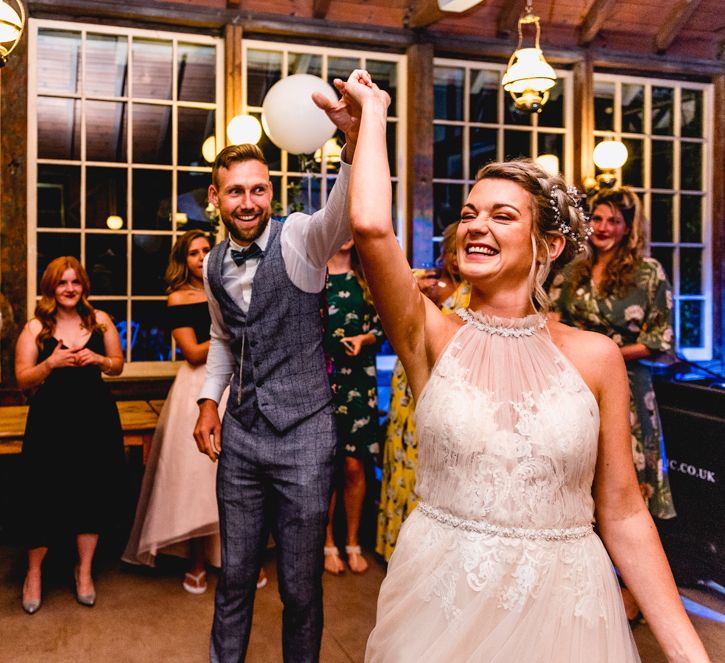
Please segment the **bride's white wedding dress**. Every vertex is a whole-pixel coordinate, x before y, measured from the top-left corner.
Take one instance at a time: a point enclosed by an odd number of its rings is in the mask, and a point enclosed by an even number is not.
[[[511,320],[477,315],[461,309],[458,314],[466,321],[442,353],[415,407],[420,460],[417,471],[418,507],[404,524],[379,595],[376,625],[369,638],[365,660],[371,663],[467,662],[498,663],[625,663],[639,660],[612,565],[602,543],[592,528],[594,505],[591,491],[597,452],[599,417],[597,402],[577,371],[552,342],[543,317],[536,315]]]

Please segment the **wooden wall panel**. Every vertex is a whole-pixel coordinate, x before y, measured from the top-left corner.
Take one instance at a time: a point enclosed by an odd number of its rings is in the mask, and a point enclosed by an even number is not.
[[[595,167],[593,161],[594,133],[593,78],[593,67],[591,58],[587,57],[574,66],[574,96],[579,102],[575,104],[574,121],[574,143],[573,147],[575,156],[574,162],[573,181],[576,186],[581,187],[585,178],[595,176]]]
[[[407,189],[409,217],[410,221],[408,229],[409,244],[407,251],[413,266],[419,266],[432,261],[433,213],[433,149],[434,145],[433,128],[434,102],[433,69],[434,52],[432,44],[416,44],[407,49],[408,88],[407,119],[407,170],[408,176]]]
[[[0,135],[0,289],[12,308],[15,324],[4,337],[0,346],[0,360],[2,364],[2,380],[0,384],[4,387],[15,384],[14,369],[14,349],[17,335],[28,317],[26,300],[27,278],[27,74],[28,66],[26,30],[18,47],[11,55],[7,65],[0,70],[0,116],[1,120]]]
[[[233,117],[241,113],[242,107],[242,28],[237,25],[226,25],[224,37],[225,57],[225,108],[224,143],[226,146],[226,127]]]

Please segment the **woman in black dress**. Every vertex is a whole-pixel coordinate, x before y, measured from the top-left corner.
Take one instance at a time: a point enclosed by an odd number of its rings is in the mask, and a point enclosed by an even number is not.
[[[41,296],[33,317],[22,330],[16,348],[16,376],[19,388],[32,392],[22,452],[27,491],[23,498],[24,518],[28,549],[28,569],[23,588],[22,606],[31,615],[41,606],[41,565],[50,544],[71,533],[76,539],[79,562],[75,568],[76,598],[82,604],[89,607],[95,605],[96,595],[91,573],[93,558],[100,531],[112,517],[119,492],[124,459],[122,434],[117,407],[100,374],[119,375],[123,368],[123,356],[119,335],[109,315],[93,308],[88,300],[90,285],[86,271],[75,257],[65,256],[52,260],[43,274],[40,285]]]

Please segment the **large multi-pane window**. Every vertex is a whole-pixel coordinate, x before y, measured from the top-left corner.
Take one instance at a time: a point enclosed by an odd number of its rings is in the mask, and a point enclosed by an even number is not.
[[[566,176],[571,172],[572,156],[571,132],[572,122],[572,80],[570,72],[557,71],[558,80],[540,114],[521,113],[515,110],[512,97],[500,87],[505,65],[444,59],[436,59],[434,71],[435,100],[434,123],[434,242],[440,242],[443,228],[458,219],[462,205],[475,179],[476,172],[488,162],[519,157],[535,157],[545,154],[557,156],[560,171]]]
[[[163,277],[174,238],[191,228],[211,229],[213,220],[206,205],[211,166],[201,154],[205,139],[218,133],[222,88],[223,55],[220,40],[200,36],[33,20],[30,33],[29,126],[28,304],[32,311],[42,271],[58,255],[76,255],[90,275],[93,304],[111,314],[118,326],[130,370],[173,358],[172,344],[164,322],[165,290]]]
[[[393,218],[401,244],[405,246],[405,198],[400,187],[405,177],[405,56],[385,53],[355,51],[248,40],[243,40],[243,88],[242,111],[261,119],[263,101],[270,88],[284,77],[296,74],[308,74],[320,77],[331,85],[336,77],[345,80],[355,68],[366,68],[380,87],[388,92],[391,98],[388,119],[387,141],[393,188]],[[318,154],[300,156],[281,150],[264,133],[259,144],[269,164],[275,195],[275,209],[282,216],[294,210],[315,211],[324,205],[338,172],[339,159],[331,158],[332,152],[328,146]],[[345,138],[339,130],[335,136],[338,147],[342,147]]]
[[[663,265],[673,286],[675,298],[675,326],[678,348],[688,359],[710,359],[712,354],[712,287],[710,239],[711,228],[712,85],[601,74],[594,74],[595,136],[597,142],[612,136],[620,139],[628,148],[628,160],[618,174],[619,181],[634,188],[641,195],[649,224],[650,253]]]

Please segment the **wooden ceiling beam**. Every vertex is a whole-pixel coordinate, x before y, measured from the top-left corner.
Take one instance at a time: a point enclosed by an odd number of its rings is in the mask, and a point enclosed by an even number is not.
[[[616,0],[595,0],[586,15],[579,29],[579,45],[587,45],[593,41],[605,23],[609,18],[610,13],[616,4]]]
[[[524,11],[526,0],[512,0],[509,2],[505,2],[502,6],[497,17],[497,35],[500,37],[508,37],[516,30],[519,18]]]
[[[672,8],[655,37],[655,51],[660,54],[665,52],[671,45],[679,33],[686,24],[697,9],[700,4],[701,0],[680,0]]]
[[[184,26],[190,30],[197,28],[221,29],[225,24],[230,23],[239,15],[240,5],[235,8],[199,6],[177,2],[151,2],[143,0],[27,0],[26,6],[33,17],[46,18],[70,17],[91,22],[97,22],[99,18],[105,18],[132,23],[144,22],[165,25]]]
[[[331,0],[313,0],[313,14],[314,18],[318,19],[322,19],[326,18],[328,12],[331,4]]]
[[[424,28],[440,20],[447,15],[439,9],[437,0],[420,0],[411,4],[411,11],[405,26],[413,29]]]
[[[619,70],[631,72],[635,75],[645,76],[655,72],[680,76],[687,75],[698,81],[706,81],[708,76],[725,74],[725,60],[716,60],[684,57],[668,58],[651,54],[634,53],[603,48],[585,49],[581,47],[554,47],[547,45],[545,51],[547,61],[554,66],[575,64],[583,59],[590,53],[594,67],[604,69],[615,68]],[[501,59],[506,60],[511,56],[512,46],[510,39],[485,39],[464,35],[455,36],[433,33],[426,37],[434,46],[437,52],[444,52],[468,58]]]

